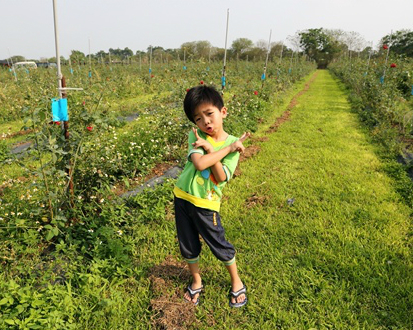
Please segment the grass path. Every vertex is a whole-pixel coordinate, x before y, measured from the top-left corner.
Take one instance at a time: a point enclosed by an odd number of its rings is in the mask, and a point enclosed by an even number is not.
[[[226,191],[227,198],[223,204],[222,214],[228,238],[237,247],[240,272],[249,290],[249,304],[244,310],[233,310],[228,307],[225,297],[228,288],[228,275],[205,247],[201,260],[206,291],[203,304],[196,312],[201,323],[200,328],[239,329],[411,329],[413,324],[413,268],[411,215],[413,210],[403,203],[393,187],[392,179],[385,174],[381,161],[376,155],[377,147],[370,142],[367,132],[361,127],[346,98],[346,90],[326,71],[318,71],[315,79],[306,92],[299,96],[288,121],[284,122],[275,133],[265,134],[266,126],[255,137],[268,136],[268,140],[259,143],[260,152],[240,165],[242,174],[230,183]]]

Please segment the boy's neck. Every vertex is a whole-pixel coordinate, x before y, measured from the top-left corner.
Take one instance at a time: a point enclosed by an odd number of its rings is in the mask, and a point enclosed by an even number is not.
[[[227,133],[222,129],[221,131],[216,133],[216,134],[213,135],[205,134],[212,138],[215,142],[225,141],[227,138],[229,134]]]

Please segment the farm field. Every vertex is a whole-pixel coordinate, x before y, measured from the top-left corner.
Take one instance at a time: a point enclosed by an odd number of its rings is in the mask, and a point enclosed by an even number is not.
[[[367,130],[361,125],[347,100],[347,91],[328,71],[322,70],[311,74],[270,107],[261,123],[256,128],[236,177],[228,185],[222,212],[228,238],[237,248],[240,273],[248,288],[249,304],[243,310],[231,310],[227,304],[228,279],[225,271],[205,247],[200,262],[205,286],[202,304],[196,309],[182,301],[183,289],[189,280],[189,274],[181,260],[175,236],[172,201],[172,180],[123,202],[96,201],[95,205],[83,202],[82,216],[67,229],[59,227],[59,235],[43,238],[21,228],[2,228],[4,254],[0,285],[2,314],[0,324],[13,328],[47,328],[72,329],[85,328],[102,329],[195,328],[248,329],[301,328],[408,329],[412,323],[410,312],[413,302],[412,291],[412,247],[411,208],[395,188],[398,183],[387,171],[398,166],[380,157],[382,147],[372,142]],[[113,198],[109,192],[100,192],[99,199]]]
[[[7,28],[0,50],[0,330],[148,330],[271,330],[308,329],[413,330],[413,32],[410,28],[413,1],[388,4],[365,1],[346,6],[322,1],[300,4],[269,1],[184,3],[126,1],[93,3],[55,0],[47,3],[9,3],[1,18]],[[175,212],[185,213],[174,194],[202,208],[185,207],[188,216],[194,210],[202,225],[178,217],[179,240],[175,220]],[[198,257],[192,254],[198,249],[193,225],[200,234],[202,250]],[[198,99],[197,89],[209,95],[213,107]],[[222,96],[225,109],[215,91],[194,86],[214,86]],[[218,216],[205,212],[205,208],[220,209]],[[222,169],[217,157],[226,153]],[[236,252],[222,241],[223,233]],[[208,136],[196,134],[195,126]],[[241,137],[227,148],[234,136]],[[189,147],[193,164],[188,164]],[[398,15],[388,15],[396,7]]]

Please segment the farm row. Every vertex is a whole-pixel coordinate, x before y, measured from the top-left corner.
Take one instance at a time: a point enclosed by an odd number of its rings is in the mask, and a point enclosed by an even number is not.
[[[392,155],[402,154],[405,159],[409,158],[408,154],[413,152],[413,60],[404,58],[400,56],[392,56],[387,59],[384,55],[370,60],[356,58],[337,61],[329,66],[330,70],[348,86],[351,91],[351,101],[365,123],[373,129],[374,136],[383,144]]]

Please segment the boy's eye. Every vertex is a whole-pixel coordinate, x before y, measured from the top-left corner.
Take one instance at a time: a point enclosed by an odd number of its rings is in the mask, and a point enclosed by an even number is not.
[[[214,113],[211,112],[209,113],[208,114],[208,115],[212,115]]]
[[[195,122],[197,122],[201,119],[199,118],[197,118],[196,117]]]

